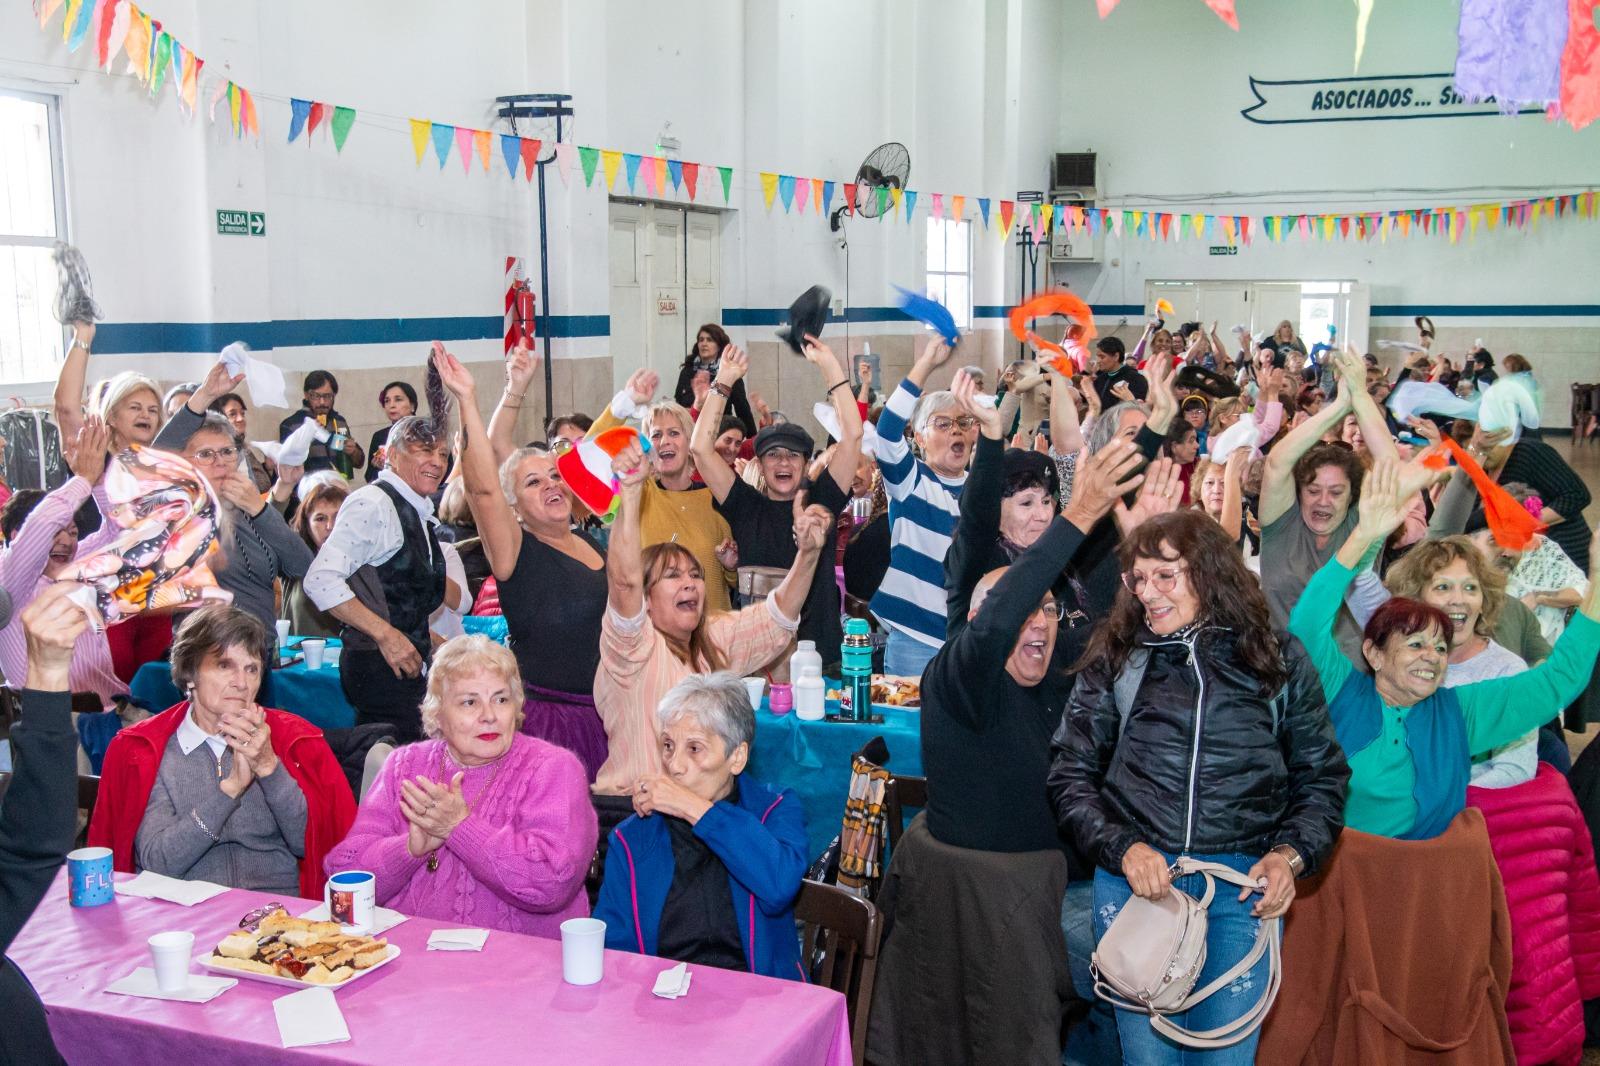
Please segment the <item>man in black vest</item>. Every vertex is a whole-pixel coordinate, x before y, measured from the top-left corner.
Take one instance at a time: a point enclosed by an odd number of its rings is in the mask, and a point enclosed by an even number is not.
[[[423,673],[430,657],[429,618],[445,598],[445,561],[433,528],[438,524],[430,497],[438,488],[447,468],[448,448],[429,419],[411,415],[394,422],[387,439],[385,468],[375,481],[351,494],[340,510],[337,523],[306,575],[303,587],[316,606],[342,622],[341,680],[344,692],[357,711],[357,725],[381,723],[394,726],[396,739],[402,744],[421,739],[419,706],[427,688]]]

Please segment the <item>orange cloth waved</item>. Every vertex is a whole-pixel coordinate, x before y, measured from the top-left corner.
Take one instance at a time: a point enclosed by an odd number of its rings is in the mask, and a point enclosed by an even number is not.
[[[1062,291],[1044,292],[1011,310],[1009,318],[1011,332],[1019,340],[1056,354],[1056,359],[1051,362],[1059,372],[1070,376],[1084,368],[1075,366],[1064,348],[1043,338],[1030,328],[1031,320],[1056,314],[1063,315],[1080,328],[1080,335],[1074,338],[1085,350],[1096,335],[1092,312],[1086,302],[1076,295]]]
[[[1444,437],[1442,443],[1471,479],[1483,500],[1486,522],[1496,542],[1507,550],[1522,551],[1532,543],[1534,536],[1549,528],[1534,516],[1501,486],[1463,449],[1452,438]],[[1424,464],[1434,469],[1444,469],[1444,453],[1435,453],[1424,458]]]

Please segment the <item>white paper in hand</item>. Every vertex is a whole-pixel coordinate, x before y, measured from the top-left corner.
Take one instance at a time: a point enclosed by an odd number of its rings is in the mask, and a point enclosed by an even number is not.
[[[676,966],[659,973],[652,991],[653,995],[661,998],[675,999],[687,994],[693,975],[687,971],[687,963],[680,963]]]
[[[289,407],[283,373],[275,365],[255,357],[242,342],[234,342],[222,350],[220,360],[231,375],[244,374],[251,397],[256,405],[283,408]]]
[[[292,1048],[349,1041],[350,1033],[331,988],[311,988],[274,999],[273,1006],[283,1048]]]
[[[472,951],[482,951],[489,933],[488,929],[436,929],[430,934],[427,944],[427,950]]]
[[[311,444],[316,441],[325,442],[331,438],[332,432],[308,416],[281,444],[277,459],[278,465],[303,466],[308,456]]]
[[[1211,462],[1224,465],[1232,453],[1241,448],[1255,449],[1259,442],[1259,428],[1251,417],[1247,415],[1239,419],[1235,424],[1212,439],[1209,456]]]
[[[838,415],[830,403],[816,402],[813,408],[813,415],[817,422],[833,440],[838,441],[842,435],[841,427]],[[869,456],[875,455],[878,435],[874,424],[869,421],[863,423],[863,453]]]

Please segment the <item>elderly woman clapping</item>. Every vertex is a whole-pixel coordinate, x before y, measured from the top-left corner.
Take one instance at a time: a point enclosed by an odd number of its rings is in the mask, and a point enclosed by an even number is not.
[[[327,856],[327,873],[358,868],[375,873],[378,903],[414,915],[496,929],[555,937],[563,920],[589,912],[582,884],[597,842],[597,826],[582,765],[570,751],[519,733],[524,690],[512,652],[487,638],[474,635],[454,638],[435,652],[421,709],[423,731],[430,739],[398,749],[383,766],[347,837]]]
[[[807,866],[804,817],[796,794],[740,777],[748,761],[755,730],[754,714],[742,682],[729,672],[689,676],[666,693],[655,714],[664,773],[644,775],[632,793],[636,813],[612,831],[596,916],[606,921],[607,947],[802,981],[792,908]]]

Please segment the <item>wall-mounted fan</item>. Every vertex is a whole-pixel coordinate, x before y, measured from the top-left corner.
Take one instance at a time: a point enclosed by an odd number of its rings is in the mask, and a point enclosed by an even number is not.
[[[874,149],[860,166],[856,178],[855,213],[868,218],[877,217],[882,211],[877,194],[879,188],[905,190],[910,168],[909,152],[903,144],[890,141]],[[843,218],[850,206],[847,202],[830,215],[830,229],[836,233],[840,230]]]

